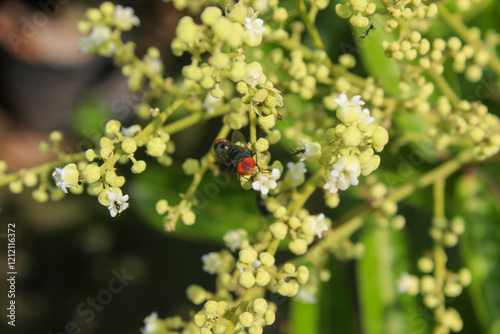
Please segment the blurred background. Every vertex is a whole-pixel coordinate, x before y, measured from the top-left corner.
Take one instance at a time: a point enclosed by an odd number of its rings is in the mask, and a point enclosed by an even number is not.
[[[0,315],[0,333],[79,333],[138,333],[146,316],[155,310],[161,318],[178,315],[187,320],[190,311],[200,308],[187,301],[185,291],[189,284],[196,283],[211,291],[214,287],[214,277],[202,271],[201,255],[220,249],[222,236],[227,229],[245,228],[252,234],[270,221],[260,212],[256,193],[243,191],[235,179],[220,187],[218,196],[209,199],[200,209],[196,224],[188,228],[181,226],[174,235],[162,231],[161,219],[154,211],[155,201],[164,197],[175,204],[191,180],[182,173],[181,164],[187,158],[200,158],[211,146],[222,120],[216,119],[172,136],[176,146],[173,167],[161,167],[145,155],[140,157],[148,162],[148,173],[131,176],[127,167],[117,172],[128,179],[125,188],[130,196],[131,207],[118,218],[111,218],[107,209],[99,204],[93,196],[69,194],[62,201],[40,204],[33,201],[29,190],[14,196],[5,187],[0,189],[0,268],[6,268],[7,223],[16,223],[16,328],[9,327],[3,310]],[[47,140],[50,131],[59,130],[65,134],[64,149],[71,153],[92,147],[91,141],[110,118],[119,119],[125,127],[137,122],[132,111],[141,98],[127,90],[126,80],[108,59],[83,55],[77,51],[77,23],[86,8],[99,5],[103,1],[0,0],[0,160],[6,160],[11,171],[34,166],[54,158],[38,152],[39,141]],[[322,328],[336,329],[336,333],[362,333],[357,286],[361,279],[369,280],[373,274],[369,271],[362,279],[357,272],[365,265],[333,259],[328,263],[333,278],[321,287],[324,297],[320,303]],[[132,6],[142,24],[125,37],[136,42],[141,57],[149,46],[157,46],[162,53],[167,75],[176,76],[186,59],[173,57],[168,49],[177,23],[184,14],[175,10],[168,1],[119,1],[123,6]],[[404,258],[406,269],[416,272],[413,263],[433,245],[427,233],[431,221],[432,203],[429,189],[413,195],[397,212],[407,217],[407,227],[397,239],[395,249],[404,251],[390,255]],[[498,224],[498,178],[484,177],[494,174],[495,164],[481,172],[487,184],[477,191],[485,193],[483,207],[488,207],[480,221],[486,225],[465,246],[485,245],[487,255],[499,256],[496,242],[500,240]],[[320,16],[319,23],[332,59],[355,49],[354,38],[345,21],[331,19],[334,3]],[[479,333],[481,303],[476,303],[484,293],[477,290],[472,296],[466,293],[453,302],[466,322],[463,333]],[[310,212],[323,212],[332,219],[363,201],[359,196],[345,194],[342,210],[324,208],[322,195],[318,193],[307,203]],[[269,296],[280,308],[276,323],[265,329],[266,333],[287,333],[290,327],[284,316],[289,311],[287,299]],[[416,316],[410,319],[415,333],[429,333],[431,312],[418,303],[413,305]],[[449,252],[449,264],[455,271],[473,257],[456,247]],[[0,271],[0,309],[6,310],[6,269]],[[376,243],[370,243],[370,228],[365,234],[356,233],[355,239],[366,242],[367,253],[379,247]],[[204,192],[207,184],[220,184],[221,180],[209,174],[200,187],[199,198],[208,198]],[[386,163],[381,170],[397,170],[401,160],[381,158]],[[492,284],[494,296],[485,309],[500,309],[496,298],[499,286]],[[498,87],[494,85],[486,103],[498,106]],[[273,158],[288,157],[289,146],[278,152],[273,152]],[[474,94],[474,85],[463,83],[464,95]],[[121,290],[116,278],[118,273],[127,278]],[[412,151],[405,146],[398,156],[409,157]],[[361,65],[352,70],[361,75],[368,75]],[[464,176],[475,177],[475,168],[469,168]],[[459,202],[448,203],[452,209],[462,208]],[[290,108],[302,108],[301,101],[290,104]],[[425,161],[418,169],[428,168],[433,163]],[[290,256],[284,252],[279,254],[280,262]],[[408,304],[411,297],[403,296],[402,305]],[[474,247],[468,254],[482,256]],[[495,281],[498,269],[487,279]],[[455,186],[450,186],[449,193],[455,193]]]

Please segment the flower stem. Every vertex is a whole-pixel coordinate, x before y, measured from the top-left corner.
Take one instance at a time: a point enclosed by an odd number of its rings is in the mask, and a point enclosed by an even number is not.
[[[305,4],[303,0],[298,0],[296,1],[297,5],[297,7],[300,16],[303,21],[316,48],[323,50],[324,50],[324,45],[318,32],[318,31],[312,22],[310,21]]]

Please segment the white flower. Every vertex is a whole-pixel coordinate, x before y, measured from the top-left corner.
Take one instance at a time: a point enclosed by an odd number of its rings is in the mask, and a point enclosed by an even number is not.
[[[253,189],[262,193],[262,195],[267,195],[270,189],[273,189],[277,187],[277,183],[276,182],[280,177],[280,172],[278,169],[274,168],[272,171],[270,177],[266,176],[265,177],[263,173],[258,174],[258,180],[253,182],[252,185]]]
[[[246,230],[242,229],[237,229],[239,230],[235,230],[227,231],[224,236],[223,239],[227,247],[233,252],[238,248],[241,246],[242,242],[247,240],[248,236],[248,234]]]
[[[144,322],[146,327],[142,329],[142,334],[153,334],[158,332],[163,329],[159,326],[158,316],[157,312],[153,312],[152,314],[145,318]]]
[[[374,120],[374,118],[370,116],[370,112],[367,108],[361,109],[365,102],[361,100],[361,95],[355,95],[349,100],[346,94],[341,93],[338,98],[333,100],[338,104],[338,106],[336,114],[338,119],[346,125],[350,125],[354,123],[361,122],[370,125]]]
[[[290,162],[289,163],[288,161],[287,166],[290,172],[291,176],[294,180],[298,180],[299,179],[305,174],[307,170],[304,163],[303,164],[302,160],[296,163]]]
[[[333,168],[330,172],[330,177],[328,181],[324,186],[324,189],[329,189],[331,193],[336,193],[340,190],[345,190],[351,185],[355,186],[359,184],[358,178],[360,174],[361,170],[359,159],[357,157],[349,156],[344,156],[339,159],[338,163],[337,163],[332,166]]]
[[[137,26],[141,23],[138,17],[134,15],[134,10],[130,7],[124,7],[120,5],[116,5],[115,10],[113,14],[114,22],[117,28],[121,30],[126,31],[130,30],[133,26]]]
[[[108,194],[108,198],[110,203],[108,207],[111,216],[114,217],[116,216],[128,208],[129,204],[127,202],[130,196],[126,195],[122,196],[121,197],[117,194],[113,192],[109,192]]]
[[[267,29],[264,27],[263,26],[264,21],[262,19],[258,18],[253,19],[248,17],[246,17],[245,22],[246,20],[245,27],[246,29],[254,33],[261,34]]]
[[[360,116],[359,122],[366,123],[364,124],[369,125],[374,122],[375,118],[373,117],[371,117],[370,112],[367,108],[364,108],[362,111],[361,118]]]
[[[68,193],[66,187],[73,187],[77,186],[78,182],[79,174],[77,167],[74,163],[70,163],[63,168],[56,168],[52,175],[55,181],[56,186],[61,189],[64,193]]]
[[[98,48],[104,45],[111,40],[111,35],[112,33],[110,28],[106,26],[94,26],[89,36],[83,37],[78,40],[78,48],[81,52],[88,53],[92,52]],[[113,49],[117,46],[109,44],[109,49]]]
[[[246,29],[243,35],[243,40],[247,45],[252,46],[258,46],[262,41],[262,34],[266,29],[263,25],[264,21],[257,17],[253,19],[248,17],[244,20],[246,20],[245,27]]]
[[[219,99],[214,98],[211,93],[208,93],[205,98],[203,103],[203,107],[207,112],[209,114],[213,114],[216,108],[222,105],[222,99],[219,98]]]
[[[316,224],[314,230],[315,233],[317,234],[318,238],[321,238],[323,232],[328,230],[328,227],[325,223],[325,215],[322,213],[316,217]]]
[[[346,94],[343,93],[339,94],[339,98],[333,100],[341,107],[345,108],[352,107],[359,108],[365,104],[365,102],[361,100],[361,96],[360,95],[356,95],[354,96],[349,100]]]
[[[202,256],[203,268],[203,270],[211,274],[215,274],[218,268],[223,264],[221,258],[219,254],[215,252],[211,252]]]

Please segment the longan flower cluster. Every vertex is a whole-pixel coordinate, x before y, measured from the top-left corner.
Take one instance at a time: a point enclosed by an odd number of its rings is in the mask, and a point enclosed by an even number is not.
[[[445,97],[439,97],[437,105],[437,112],[443,117],[443,126],[446,132],[440,132],[434,129],[429,132],[433,136],[436,149],[441,150],[457,145],[460,146],[474,146],[473,151],[474,155],[477,160],[483,160],[492,156],[500,150],[500,136],[499,132],[500,126],[500,121],[498,117],[488,112],[488,108],[484,105],[478,102],[469,102],[464,100],[460,101],[457,108],[452,107],[449,100]]]
[[[386,22],[386,30],[389,32],[394,29],[398,27],[401,21],[406,21],[417,25],[422,22],[414,19],[425,19],[432,18],[436,16],[438,12],[438,6],[434,3],[426,4],[421,0],[409,0],[405,1],[394,1],[386,2],[386,7],[388,11],[392,18]]]
[[[90,149],[85,152],[86,161],[82,161],[77,164],[71,163],[63,167],[56,168],[53,175],[56,186],[66,193],[68,187],[74,192],[80,193],[83,189],[82,182],[88,184],[87,191],[90,195],[97,196],[99,202],[110,210],[110,214],[114,217],[120,213],[128,207],[128,195],[123,195],[121,188],[125,182],[125,177],[116,175],[115,166],[116,162],[125,163],[129,159],[132,163],[131,171],[136,174],[141,173],[146,169],[145,161],[135,159],[134,155],[139,147],[145,147],[148,155],[155,157],[161,162],[168,164],[172,161],[167,153],[173,153],[173,147],[170,142],[170,136],[166,133],[159,131],[155,134],[148,137],[143,137],[138,134],[142,134],[140,125],[134,125],[129,128],[122,128],[120,121],[112,120],[106,124],[105,131],[106,135],[100,139],[99,151]],[[94,160],[101,159],[101,165]]]
[[[301,255],[306,253],[308,249],[308,245],[312,244],[316,238],[321,239],[323,232],[328,230],[331,225],[331,221],[323,213],[316,216],[309,214],[308,210],[304,209],[300,210],[297,215],[291,216],[287,216],[286,208],[279,203],[279,198],[269,198],[266,202],[266,208],[271,212],[276,219],[274,223],[270,225],[270,231],[273,238],[280,240],[291,239],[287,246],[291,252],[297,255]]]

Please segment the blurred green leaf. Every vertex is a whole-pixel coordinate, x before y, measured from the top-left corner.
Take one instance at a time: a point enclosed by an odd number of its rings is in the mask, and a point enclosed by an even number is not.
[[[72,126],[73,132],[92,140],[98,140],[102,134],[106,121],[110,119],[110,114],[108,109],[101,98],[96,95],[91,95],[86,98],[80,106],[72,118]]]
[[[376,222],[372,221],[363,229],[361,240],[366,248],[366,253],[364,258],[357,263],[357,282],[359,290],[359,304],[362,322],[363,334],[389,334],[412,333],[428,333],[430,328],[423,313],[418,307],[417,300],[413,297],[401,294],[397,291],[398,279],[403,272],[408,272],[411,266],[408,258],[409,244],[405,241],[402,232],[378,226]]]
[[[495,196],[491,188],[496,183],[484,179],[473,173],[468,173],[459,180],[456,190],[456,207],[465,220],[466,224],[466,229],[460,244],[466,265],[471,271],[473,279],[468,291],[471,296],[476,315],[485,332],[492,334],[500,332],[500,253],[499,249],[500,231],[500,215],[499,198]]]
[[[318,303],[310,304],[312,303],[306,303],[296,298],[293,298],[291,304],[291,314],[290,318],[291,322],[291,329],[290,333],[295,334],[300,334],[304,333],[313,334],[319,333],[319,314],[320,308]]]
[[[192,209],[197,215],[195,224],[191,226],[186,226],[180,220],[177,224],[176,229],[171,235],[183,239],[221,244],[226,231],[241,228],[245,229],[251,235],[260,229],[267,219],[259,211],[257,203],[260,194],[252,190],[245,191],[241,187],[235,176],[223,175],[217,177],[208,172],[196,192],[197,204]],[[136,176],[131,187],[131,205],[145,221],[162,230],[164,229],[161,216],[156,213],[155,206],[156,202],[161,199],[167,199],[170,205],[177,205],[181,199],[179,194],[186,192],[193,178],[184,174],[179,166],[162,167],[150,162],[147,168],[147,172]]]

